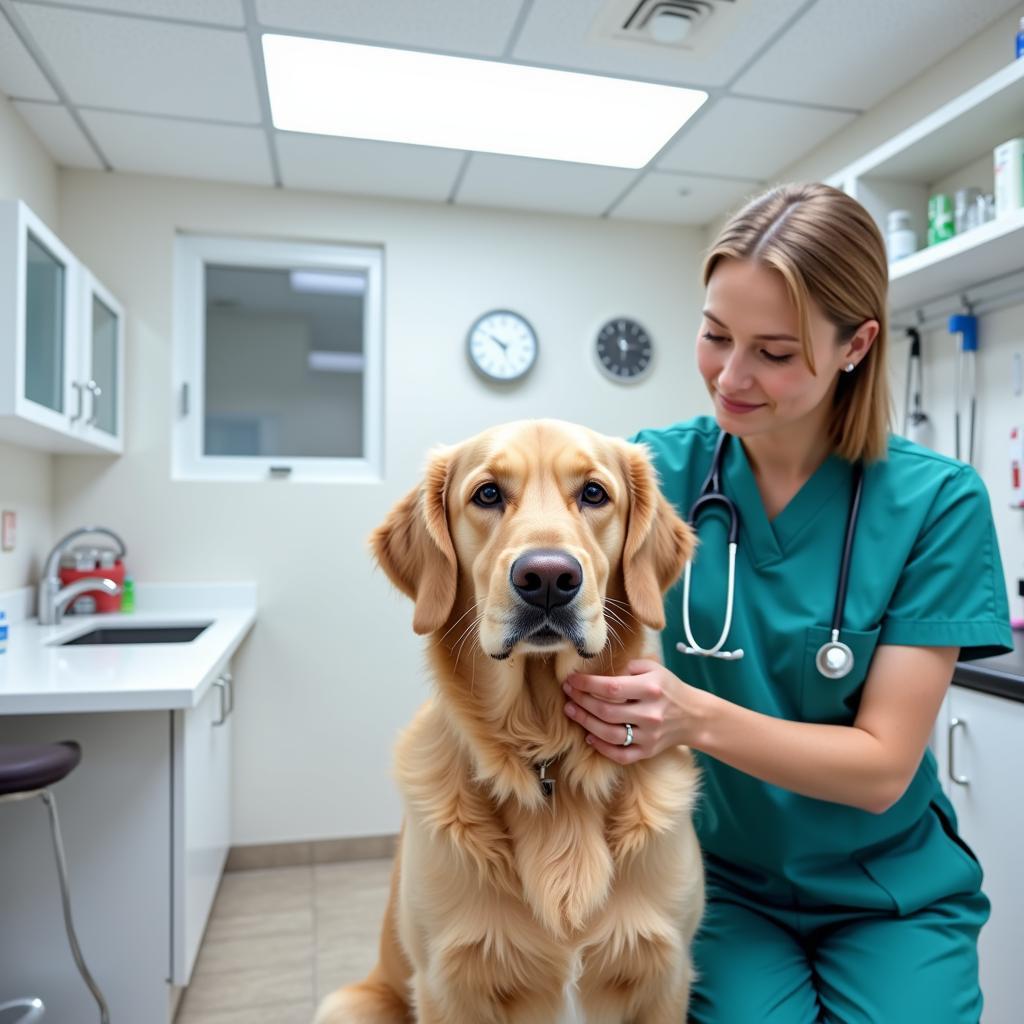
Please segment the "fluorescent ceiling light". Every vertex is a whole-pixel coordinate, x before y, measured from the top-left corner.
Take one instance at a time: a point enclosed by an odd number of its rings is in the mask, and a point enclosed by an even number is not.
[[[698,90],[586,74],[301,37],[266,34],[262,37],[272,117],[276,129],[631,168],[643,168],[708,97]]]
[[[362,274],[324,271],[307,271],[291,270],[290,275],[290,286],[294,292],[317,294],[362,295],[366,289],[366,278]]]
[[[365,368],[365,358],[364,353],[332,351],[321,351],[313,350],[308,353],[308,366],[310,370],[315,371],[343,373],[354,373],[363,372]]]

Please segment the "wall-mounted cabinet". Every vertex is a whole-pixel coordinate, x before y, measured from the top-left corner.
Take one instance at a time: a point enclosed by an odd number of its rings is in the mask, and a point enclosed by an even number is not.
[[[897,312],[909,311],[930,301],[956,295],[973,286],[1024,268],[1024,207],[1010,212],[927,247],[928,197],[939,189],[948,194],[961,187],[976,187],[990,194],[994,189],[993,149],[1008,139],[1024,135],[1024,60],[1017,60],[923,118],[830,177],[827,182],[848,192],[868,209],[885,236],[889,212],[899,209],[909,210],[919,246],[918,252],[890,264],[890,308]]]
[[[0,439],[57,452],[121,452],[123,448],[123,394],[124,314],[121,305],[29,207],[17,199],[0,201]]]

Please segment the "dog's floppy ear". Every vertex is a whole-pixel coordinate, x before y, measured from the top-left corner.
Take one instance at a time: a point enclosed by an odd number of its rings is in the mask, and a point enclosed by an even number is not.
[[[629,492],[630,503],[627,533],[622,562],[626,594],[633,611],[640,621],[656,631],[664,628],[665,622],[662,595],[678,578],[687,561],[692,557],[696,541],[692,531],[661,493],[645,446],[622,442],[620,451],[623,469]]]
[[[415,602],[413,629],[418,634],[429,634],[443,626],[450,616],[456,595],[457,579],[456,557],[446,519],[446,492],[452,469],[455,449],[445,448],[432,452],[422,483],[411,491],[395,505],[384,522],[372,532],[369,542],[374,556],[393,584]]]

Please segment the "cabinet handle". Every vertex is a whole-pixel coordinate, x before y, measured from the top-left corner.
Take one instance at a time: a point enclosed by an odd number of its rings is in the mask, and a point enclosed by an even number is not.
[[[91,409],[92,407],[92,414],[87,422],[87,426],[95,426],[98,419],[96,409],[97,400],[102,396],[102,390],[96,382],[90,379],[85,385],[85,388],[91,392],[92,396]]]
[[[225,671],[221,677],[227,685],[228,703],[228,715],[232,714],[234,709],[234,697],[233,676],[230,671]]]
[[[215,727],[221,726],[225,723],[227,716],[225,701],[225,694],[227,689],[227,685],[222,677],[214,680],[212,685],[218,688],[220,696],[220,718],[212,723]]]
[[[954,716],[949,722],[948,731],[948,772],[950,780],[954,783],[963,786],[969,785],[969,780],[967,776],[961,775],[957,775],[954,766],[954,737],[955,731],[959,726],[966,730],[967,726],[966,721]]]
[[[70,422],[73,423],[82,418],[83,414],[83,396],[82,392],[86,385],[80,382],[72,381],[72,387],[76,389],[77,399],[77,411],[71,418]]]

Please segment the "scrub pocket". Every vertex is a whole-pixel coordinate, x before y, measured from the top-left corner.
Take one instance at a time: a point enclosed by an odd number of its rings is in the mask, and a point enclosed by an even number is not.
[[[866,857],[858,858],[859,865],[871,879],[888,894],[897,912],[902,915],[911,914],[937,901],[959,894],[973,894],[980,891],[983,878],[982,869],[977,859],[937,803],[933,801],[926,810],[921,820],[895,848]]]
[[[819,673],[815,658],[821,646],[831,640],[832,630],[828,627],[815,626],[807,629],[803,659],[800,711],[803,721],[822,724],[850,724],[855,716],[862,685],[866,678],[872,656],[877,645],[881,627],[865,631],[841,630],[839,640],[850,647],[854,657],[854,667],[844,678],[831,679]]]

